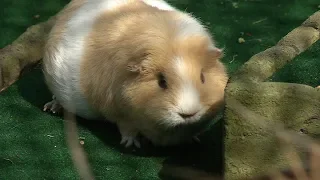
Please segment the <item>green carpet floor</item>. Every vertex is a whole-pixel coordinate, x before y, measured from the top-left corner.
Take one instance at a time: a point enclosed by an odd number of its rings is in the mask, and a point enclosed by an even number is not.
[[[62,118],[58,116],[54,116],[42,111],[42,105],[52,98],[44,83],[41,69],[37,67],[34,71],[30,72],[0,95],[0,179],[8,180],[19,179],[79,179],[73,167],[68,149],[65,143]],[[282,37],[305,20],[309,16],[318,10],[319,0],[215,0],[171,0],[170,2],[180,8],[194,14],[205,22],[215,36],[219,46],[226,48],[226,55],[223,60],[231,74],[253,55],[273,45]],[[135,152],[119,147],[120,136],[116,128],[110,124],[99,122],[89,124],[84,121],[80,121],[80,136],[85,138],[84,146],[95,175],[99,179],[117,180],[128,179],[147,180],[160,179],[159,172],[166,163],[179,164],[187,166],[193,166],[209,172],[220,172],[222,159],[221,144],[221,126],[220,122],[202,137],[202,145],[192,145],[188,146],[162,149],[148,148]],[[46,19],[57,12],[69,1],[65,0],[2,0],[0,7],[0,48],[6,46],[14,40],[30,26]],[[314,46],[291,62],[269,79],[273,81],[278,81],[300,83],[315,86],[320,84],[320,43],[316,43]],[[242,44],[237,43],[239,37],[243,37],[247,41]],[[40,14],[39,18],[33,17]]]

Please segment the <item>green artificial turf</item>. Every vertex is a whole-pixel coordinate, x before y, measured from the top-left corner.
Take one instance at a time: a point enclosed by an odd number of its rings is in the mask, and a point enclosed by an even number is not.
[[[0,179],[78,179],[78,175],[74,169],[64,137],[63,124],[62,118],[42,111],[43,105],[52,98],[44,83],[41,68],[36,68],[6,90],[0,94]],[[319,0],[244,0],[240,1],[222,0],[169,0],[172,4],[183,10],[191,12],[205,23],[214,35],[219,46],[225,48],[226,54],[223,60],[231,74],[253,55],[275,44],[278,40],[300,24],[309,16],[318,10]],[[120,137],[116,128],[108,123],[98,122],[89,123],[81,119],[79,136],[85,138],[84,146],[95,175],[98,179],[118,180],[123,179],[139,179],[143,180],[160,179],[159,172],[166,163],[192,166],[212,173],[221,171],[223,157],[221,139],[221,122],[217,124],[201,137],[202,144],[179,147],[159,149],[148,147],[139,151],[126,150],[119,145]],[[57,12],[69,1],[65,0],[2,0],[0,7],[0,47],[4,47],[13,41],[30,26],[46,19]],[[269,79],[273,81],[300,83],[315,86],[320,84],[320,43],[316,43],[314,46],[291,62]],[[243,37],[246,41],[243,45],[237,42],[239,37]],[[40,18],[33,18],[38,14]]]

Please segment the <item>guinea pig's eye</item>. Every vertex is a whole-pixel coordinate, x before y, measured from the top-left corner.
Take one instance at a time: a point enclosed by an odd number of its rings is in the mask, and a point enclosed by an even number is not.
[[[158,83],[159,87],[164,88],[162,89],[167,89],[167,82],[164,75],[161,73],[159,73],[158,76]]]
[[[201,72],[200,78],[202,83],[205,83],[205,78],[203,73]]]

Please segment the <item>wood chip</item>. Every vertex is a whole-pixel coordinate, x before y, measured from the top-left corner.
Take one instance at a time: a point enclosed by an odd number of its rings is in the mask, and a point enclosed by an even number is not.
[[[239,38],[238,41],[240,43],[244,43],[245,41],[245,39],[243,38]]]
[[[232,5],[234,8],[238,8],[239,7],[237,2],[233,2]]]

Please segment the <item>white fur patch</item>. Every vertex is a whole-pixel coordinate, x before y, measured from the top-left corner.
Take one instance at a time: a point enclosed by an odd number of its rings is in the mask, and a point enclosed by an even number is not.
[[[193,86],[191,82],[186,81],[182,86],[179,95],[178,104],[180,113],[185,114],[194,114],[201,110],[202,107],[201,106],[199,93],[195,87]]]
[[[141,0],[145,3],[150,6],[155,7],[161,10],[168,11],[172,11],[177,9],[174,8],[166,2],[163,0]]]
[[[200,95],[198,91],[192,83],[189,78],[187,74],[188,72],[186,68],[188,67],[184,64],[184,60],[179,57],[175,59],[176,64],[175,65],[177,72],[180,77],[182,81],[182,85],[179,94],[178,101],[178,105],[179,113],[186,114],[192,114],[196,113],[202,109],[201,103],[200,100]]]
[[[81,63],[85,45],[85,37],[89,34],[98,15],[106,11],[113,9],[130,2],[130,0],[87,0],[82,7],[76,11],[66,25],[67,27],[66,34],[63,34],[63,40],[58,44],[56,46],[57,51],[53,52],[52,61],[54,71],[52,75],[53,82],[52,83],[52,90],[61,104],[68,110],[86,118],[95,118],[96,114],[91,110],[85,99],[80,91],[80,65]]]
[[[206,36],[210,36],[205,28],[200,22],[200,21],[188,14],[184,13],[182,14],[180,14],[180,16],[177,21],[177,25],[179,30],[178,32],[179,37],[184,37],[192,35],[199,35]]]
[[[182,75],[180,76],[185,76],[186,70],[186,66],[182,58],[181,57],[177,57],[176,59],[175,57],[175,66],[177,70],[178,74]]]

